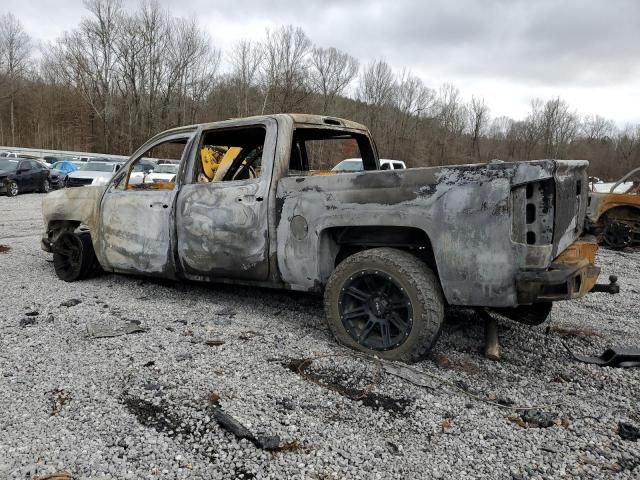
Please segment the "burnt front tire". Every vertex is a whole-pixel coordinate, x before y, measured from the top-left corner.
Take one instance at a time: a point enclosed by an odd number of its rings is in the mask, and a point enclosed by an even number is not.
[[[424,359],[439,337],[444,316],[444,301],[439,281],[431,269],[422,261],[410,253],[392,248],[377,248],[359,252],[347,258],[338,265],[329,279],[324,293],[324,307],[330,329],[338,342],[354,349],[389,360],[413,363]]]
[[[52,246],[54,268],[57,276],[62,280],[69,282],[80,280],[88,277],[93,271],[97,263],[91,239],[89,233],[82,233],[78,234],[70,232],[63,232]]]

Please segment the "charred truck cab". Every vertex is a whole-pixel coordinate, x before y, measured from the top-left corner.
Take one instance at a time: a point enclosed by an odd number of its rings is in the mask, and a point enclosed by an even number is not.
[[[600,270],[594,265],[597,246],[593,238],[582,237],[587,201],[587,161],[548,160],[392,170],[380,170],[377,152],[368,130],[362,125],[342,119],[308,115],[279,114],[184,127],[159,134],[141,147],[106,187],[86,187],[53,192],[43,207],[45,228],[42,246],[53,254],[56,273],[66,282],[87,277],[98,265],[105,271],[204,281],[237,283],[323,293],[328,324],[339,341],[351,347],[387,358],[411,362],[421,359],[437,340],[447,305],[491,308],[517,321],[540,324],[547,316],[554,301],[578,298],[593,290]],[[137,162],[153,153],[181,161],[176,181],[136,182],[131,174]],[[330,168],[346,158],[362,158],[363,171],[335,171]]]

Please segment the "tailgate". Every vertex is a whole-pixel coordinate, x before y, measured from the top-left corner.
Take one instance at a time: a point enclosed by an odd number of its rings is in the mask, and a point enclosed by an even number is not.
[[[585,161],[567,161],[557,160],[554,174],[555,186],[555,209],[553,244],[553,259],[561,253],[583,233],[584,222],[588,200],[588,183],[587,170],[589,163]]]

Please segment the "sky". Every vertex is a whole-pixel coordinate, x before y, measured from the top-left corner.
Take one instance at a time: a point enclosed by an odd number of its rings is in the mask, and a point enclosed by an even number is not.
[[[288,24],[301,27],[317,47],[337,47],[358,58],[362,64],[384,58],[398,73],[405,67],[421,78],[428,86],[437,89],[444,82],[456,85],[466,100],[473,95],[486,99],[493,117],[505,115],[517,119],[526,117],[532,98],[550,99],[560,95],[580,114],[599,114],[614,121],[622,128],[628,123],[640,123],[640,0],[267,0],[158,0],[175,16],[195,18],[210,35],[214,44],[225,52],[239,39],[262,39],[266,29]],[[65,31],[74,28],[87,13],[81,0],[31,0],[20,2],[0,1],[0,12],[13,11],[35,41],[53,41]],[[127,8],[135,8],[138,2],[126,1]]]

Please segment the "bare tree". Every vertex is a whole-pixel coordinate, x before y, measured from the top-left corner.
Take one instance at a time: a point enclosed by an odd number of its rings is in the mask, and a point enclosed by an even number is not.
[[[11,141],[12,145],[15,145],[15,96],[21,85],[21,81],[25,76],[30,65],[31,47],[31,41],[29,36],[27,35],[18,19],[11,12],[0,16],[0,72],[5,73],[6,84],[3,88],[4,92],[3,99],[8,99],[10,108],[10,119]]]
[[[384,60],[377,60],[369,64],[361,74],[358,93],[359,100],[371,106],[378,108],[392,104],[395,89],[395,83],[392,69]]]
[[[267,30],[266,38],[264,44],[263,84],[264,88],[264,94],[263,113],[269,100],[273,111],[280,112],[294,111],[309,95],[308,67],[307,58],[312,45],[309,39],[301,28],[288,25],[273,31]]]
[[[178,111],[178,124],[188,121],[193,122],[202,103],[217,81],[217,74],[220,62],[221,54],[220,50],[212,47],[210,39],[198,26],[195,20],[188,21],[178,20],[174,26],[170,65],[170,86],[175,86],[180,104]],[[173,88],[168,88],[163,110],[167,108],[169,101],[169,95],[173,92]]]
[[[327,49],[321,48],[314,48],[311,55],[310,64],[311,73],[310,78],[311,84],[315,91],[321,95],[322,101],[322,113],[326,114],[334,102],[336,97],[343,94],[349,85],[358,74],[359,66],[359,62],[353,57],[332,47]]]
[[[64,35],[54,52],[59,56],[56,63],[59,67],[59,73],[71,84],[75,86],[91,107],[93,112],[102,123],[103,147],[107,152],[110,148],[112,122],[116,112],[113,104],[116,87],[117,56],[115,49],[115,41],[121,26],[121,5],[119,0],[89,0],[84,4],[92,16],[83,20],[78,29]]]
[[[621,131],[620,131],[616,137],[616,149],[620,156],[625,169],[631,168],[631,159],[635,153],[636,154],[640,153],[640,125],[628,125]]]
[[[393,104],[398,114],[398,119],[392,123],[394,132],[391,150],[391,156],[408,155],[410,150],[414,149],[418,138],[418,133],[421,121],[426,115],[431,114],[435,103],[435,91],[425,86],[421,79],[404,69],[397,78]]]
[[[440,162],[445,162],[447,158],[455,155],[455,139],[461,137],[466,125],[467,113],[464,105],[461,100],[459,90],[451,84],[446,83],[441,86],[437,96],[434,114],[440,128],[440,133],[438,141]]]
[[[468,109],[469,118],[468,122],[472,140],[472,149],[479,162],[481,159],[480,139],[486,128],[489,120],[489,109],[484,99],[473,96]]]
[[[366,105],[367,117],[369,126],[375,134],[384,135],[388,136],[388,132],[383,131],[380,127],[380,119],[383,109],[391,106],[393,102],[395,93],[396,86],[393,72],[390,66],[384,60],[378,60],[370,63],[362,72],[359,79],[359,84],[357,94],[357,98]]]
[[[460,135],[464,129],[466,124],[466,112],[461,100],[458,88],[451,84],[446,83],[441,86],[437,100],[436,111],[436,115],[443,129],[448,132]]]
[[[569,107],[560,97],[546,101],[542,113],[542,138],[544,151],[543,154],[548,158],[559,158],[564,157],[567,145],[575,136],[578,129],[578,120],[577,115],[569,111]]]
[[[249,103],[251,91],[258,87],[258,77],[261,64],[264,57],[263,49],[261,44],[252,42],[247,40],[241,40],[233,47],[229,56],[229,60],[232,66],[231,81],[236,91],[236,107],[237,115],[242,116],[248,116],[250,113]]]
[[[583,118],[581,126],[581,131],[587,141],[592,142],[599,141],[611,136],[615,130],[615,124],[611,121],[599,115],[588,115]]]

